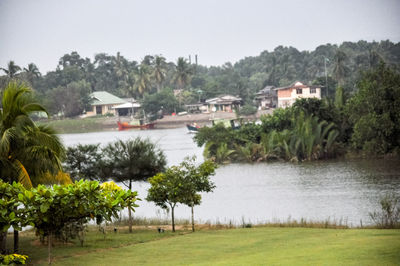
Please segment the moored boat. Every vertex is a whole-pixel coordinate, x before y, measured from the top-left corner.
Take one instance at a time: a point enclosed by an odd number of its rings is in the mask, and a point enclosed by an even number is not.
[[[187,127],[190,133],[194,133],[198,131],[200,127],[201,126],[199,126],[195,123],[191,124],[186,124]]]
[[[132,125],[126,122],[122,122],[122,123],[118,121],[117,124],[118,124],[118,128],[121,132],[121,130],[132,129],[154,129],[156,123],[155,122],[136,125]]]

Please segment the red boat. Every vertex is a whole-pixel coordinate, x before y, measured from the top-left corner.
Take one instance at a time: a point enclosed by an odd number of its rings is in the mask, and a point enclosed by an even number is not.
[[[121,130],[132,129],[154,129],[156,123],[148,123],[140,125],[130,125],[130,124],[126,122],[122,122],[122,123],[118,121],[118,128],[121,132]]]

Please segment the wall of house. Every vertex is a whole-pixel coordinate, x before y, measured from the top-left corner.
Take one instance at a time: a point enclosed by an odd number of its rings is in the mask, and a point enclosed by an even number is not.
[[[297,90],[295,89],[281,90],[278,91],[278,107],[284,108],[293,105],[293,103],[297,100],[295,99],[304,98],[316,98],[321,99],[321,90],[320,88],[316,88],[316,92],[314,93],[310,93],[310,88],[306,87],[308,88],[302,88],[302,92],[301,94],[297,94]]]

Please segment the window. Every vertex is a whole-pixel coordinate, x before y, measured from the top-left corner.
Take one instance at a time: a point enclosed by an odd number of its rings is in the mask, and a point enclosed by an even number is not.
[[[315,94],[316,92],[316,88],[310,88],[310,94]]]
[[[296,89],[296,94],[302,94],[302,89]]]

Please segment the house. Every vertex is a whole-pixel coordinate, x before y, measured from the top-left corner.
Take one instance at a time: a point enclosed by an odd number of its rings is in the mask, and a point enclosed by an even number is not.
[[[277,105],[278,100],[277,97],[277,91],[276,91],[274,86],[267,86],[255,94],[255,101],[260,109],[264,109],[275,108]]]
[[[206,100],[207,107],[207,111],[210,112],[222,111],[225,112],[233,112],[236,108],[240,108],[240,107],[242,103],[242,99],[238,97],[230,95],[223,95],[218,97]]]
[[[90,103],[92,110],[87,112],[86,115],[89,116],[100,115],[104,115],[108,113],[113,115],[117,114],[115,109],[112,108],[116,106],[127,102],[126,101],[120,98],[105,91],[97,91],[90,94],[91,99],[91,103]]]
[[[304,84],[300,82],[296,82],[287,87],[275,88],[276,92],[277,90],[278,103],[278,107],[280,107],[284,108],[292,105],[297,99],[302,98],[316,98],[321,99],[321,86],[317,85],[304,85]]]
[[[112,107],[112,109],[116,110],[116,114],[119,116],[133,116],[138,113],[139,110],[141,106],[137,101],[132,98],[130,99],[124,99],[126,102],[122,104],[118,105]]]

